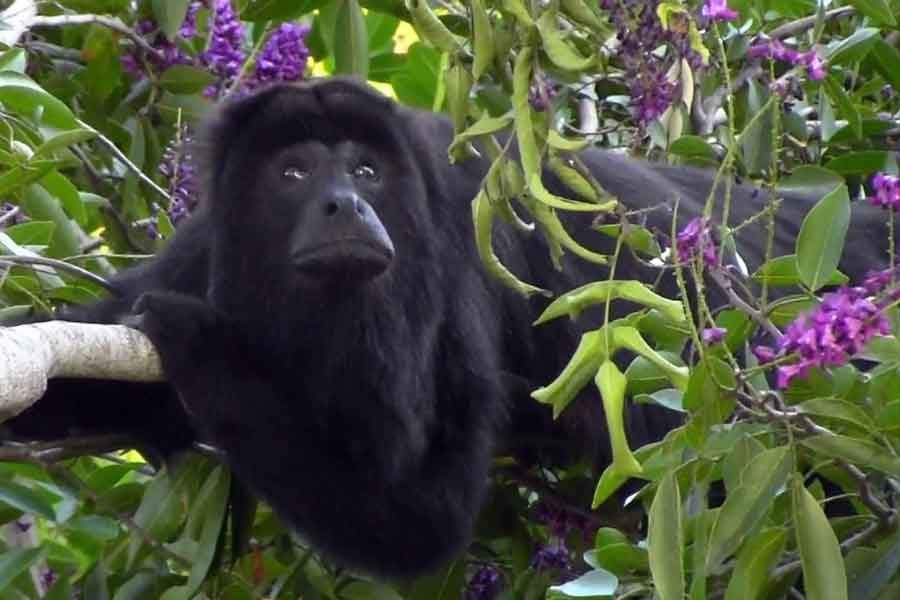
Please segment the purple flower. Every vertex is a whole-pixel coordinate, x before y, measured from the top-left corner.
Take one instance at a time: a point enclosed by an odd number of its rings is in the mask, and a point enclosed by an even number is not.
[[[671,105],[675,90],[675,84],[668,80],[666,74],[673,65],[683,57],[695,70],[703,65],[704,59],[692,46],[687,15],[672,14],[668,29],[664,28],[657,14],[659,0],[639,0],[628,2],[620,2],[612,0],[600,0],[600,6],[608,12],[609,18],[618,31],[617,38],[619,43],[618,56],[625,70],[625,77],[631,98],[631,107],[634,116],[642,127],[657,118]],[[661,46],[666,46],[668,50],[663,57],[653,53]]]
[[[701,333],[701,338],[703,343],[708,346],[720,343],[724,338],[727,332],[726,329],[718,327],[705,328]]]
[[[294,81],[304,78],[309,51],[305,44],[305,38],[311,29],[307,24],[289,23],[283,23],[272,33],[256,60],[254,75],[246,82],[245,89],[254,89],[269,82],[280,81]]]
[[[748,50],[748,57],[753,59],[766,58],[783,61],[795,66],[804,66],[810,79],[816,81],[824,79],[827,72],[825,63],[814,49],[805,52],[801,52],[787,47],[779,40],[765,40],[751,46]]]
[[[530,567],[537,571],[550,570],[568,571],[572,567],[570,553],[562,539],[559,539],[556,544],[552,544],[540,546],[532,558]]]
[[[159,171],[168,181],[168,189],[171,199],[167,211],[169,219],[173,225],[178,225],[196,207],[196,192],[195,169],[190,151],[192,140],[188,127],[184,125],[167,146],[159,166]],[[150,230],[151,237],[158,237],[158,233],[154,235],[156,222],[151,219]]]
[[[244,27],[233,8],[230,0],[213,0],[212,6],[214,13],[208,49],[202,55],[202,61],[218,79],[216,83],[209,86],[204,93],[207,97],[214,97],[220,94],[222,90],[227,89],[239,74],[246,57],[244,50]]]
[[[768,364],[776,359],[776,351],[770,347],[761,345],[750,348],[760,365]]]
[[[738,17],[738,13],[727,6],[727,0],[705,0],[701,12],[702,15],[712,20],[716,20],[729,21],[734,20]]]
[[[900,209],[900,177],[890,175],[883,173],[878,173],[872,178],[873,195],[869,196],[869,202],[874,206],[879,206],[896,210]]]
[[[798,361],[778,368],[777,386],[781,388],[787,388],[795,377],[806,378],[812,367],[824,368],[845,365],[853,355],[857,354],[872,337],[890,333],[889,323],[879,307],[868,297],[865,289],[861,287],[845,287],[824,296],[819,306],[809,313],[791,323],[779,343],[780,356],[798,354]]]
[[[175,65],[186,65],[193,64],[194,59],[186,53],[174,42],[165,37],[153,20],[148,19],[140,22],[135,26],[135,31],[141,35],[147,37],[152,47],[157,51],[157,55],[147,56],[147,63],[160,73]],[[186,40],[197,36],[196,19],[197,12],[204,6],[200,0],[189,3],[184,22],[179,29],[178,36]],[[123,55],[120,60],[123,68],[126,72],[136,77],[142,77],[144,69],[143,52],[138,51],[134,53]]]
[[[711,227],[706,219],[699,217],[693,219],[677,234],[675,247],[677,252],[677,261],[686,262],[698,254],[702,254],[703,260],[708,266],[716,266],[718,250],[716,241],[713,237]]]
[[[502,590],[502,579],[498,570],[491,566],[483,566],[474,574],[468,583],[465,591],[464,600],[494,600]]]
[[[532,108],[538,112],[542,112],[551,108],[552,101],[559,93],[560,86],[550,79],[542,76],[536,76],[533,80],[529,90],[528,101]]]
[[[806,66],[808,76],[811,80],[820,81],[825,78],[827,71],[824,62],[814,49],[809,51],[799,56],[799,64],[802,64]]]

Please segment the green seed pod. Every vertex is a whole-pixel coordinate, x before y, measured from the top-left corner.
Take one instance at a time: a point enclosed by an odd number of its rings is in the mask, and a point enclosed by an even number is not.
[[[592,65],[594,61],[593,57],[586,58],[577,53],[564,39],[557,23],[557,12],[553,10],[546,10],[536,23],[543,42],[542,48],[550,60],[561,69],[569,71],[580,71],[586,69]]]
[[[456,52],[461,46],[457,38],[437,17],[426,0],[406,0],[406,6],[412,17],[417,34],[428,44],[443,52]]]
[[[526,297],[536,294],[551,296],[550,292],[541,288],[522,282],[503,265],[493,251],[492,242],[492,235],[494,211],[484,191],[480,191],[473,200],[472,207],[473,220],[476,236],[476,244],[478,252],[489,273],[505,285]]]
[[[482,0],[471,0],[474,56],[473,75],[474,79],[478,80],[492,64],[494,59],[495,45],[493,37],[493,30],[489,17]]]

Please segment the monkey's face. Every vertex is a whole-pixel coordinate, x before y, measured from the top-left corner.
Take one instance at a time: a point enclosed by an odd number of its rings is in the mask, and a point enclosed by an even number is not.
[[[397,177],[396,170],[371,147],[355,141],[345,140],[332,144],[316,141],[308,141],[292,144],[280,150],[264,167],[264,195],[291,226],[282,249],[290,266],[299,276],[319,280],[341,280],[361,284],[384,273],[393,263],[396,248],[380,213],[392,212],[385,191],[390,188],[390,180]]]

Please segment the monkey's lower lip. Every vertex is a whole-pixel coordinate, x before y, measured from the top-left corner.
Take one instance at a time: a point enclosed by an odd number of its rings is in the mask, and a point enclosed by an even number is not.
[[[364,278],[373,277],[385,271],[393,260],[394,254],[393,249],[365,240],[352,238],[339,240],[296,251],[292,257],[292,263],[296,269],[306,274],[318,277],[354,274]]]

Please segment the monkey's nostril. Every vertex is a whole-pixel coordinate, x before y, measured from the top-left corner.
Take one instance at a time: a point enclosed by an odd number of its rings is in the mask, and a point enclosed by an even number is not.
[[[338,212],[338,206],[337,202],[333,201],[329,201],[325,206],[325,212],[326,216],[332,216]]]

